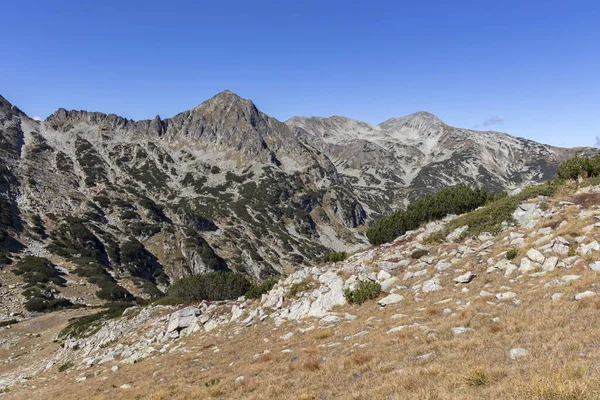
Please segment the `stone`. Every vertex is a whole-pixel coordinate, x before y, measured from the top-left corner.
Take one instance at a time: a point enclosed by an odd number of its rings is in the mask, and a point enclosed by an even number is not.
[[[243,375],[242,376],[238,376],[234,381],[234,383],[238,384],[242,382],[245,378]]]
[[[381,270],[377,275],[377,281],[381,283],[382,282],[390,278],[391,278],[391,274],[383,270]]]
[[[333,271],[329,271],[321,275],[318,280],[327,287],[328,291],[320,294],[310,306],[308,313],[309,316],[320,318],[324,317],[334,306],[343,305],[347,303],[343,290],[344,282],[342,278]]]
[[[576,300],[580,300],[596,296],[596,293],[592,291],[584,291],[586,292],[578,293],[575,297]]]
[[[522,258],[518,271],[522,273],[528,273],[536,270],[537,267],[536,264],[526,257]]]
[[[564,293],[554,293],[551,297],[552,301],[555,302],[559,301],[564,295]]]
[[[404,296],[397,294],[391,294],[387,296],[378,301],[379,305],[383,306],[400,303],[404,300]]]
[[[422,291],[426,293],[437,291],[441,290],[441,286],[438,279],[432,279],[424,282],[422,287]]]
[[[342,318],[335,315],[329,315],[327,316],[326,316],[319,321],[319,325],[322,326],[330,325],[338,323],[344,320]]]
[[[451,329],[452,333],[457,335],[466,333],[467,332],[471,330],[470,328],[462,327],[454,327],[452,328]]]
[[[538,250],[534,248],[532,248],[527,251],[526,256],[532,261],[541,264],[545,261],[545,256]]]
[[[459,283],[464,283],[462,284],[470,283],[475,276],[471,271],[469,271],[465,273],[455,278],[454,277],[454,282]]]
[[[529,352],[526,349],[522,348],[514,348],[510,350],[510,359],[512,360],[516,360],[527,356]]]
[[[567,283],[578,280],[582,278],[581,275],[564,275],[561,279],[562,282]]]
[[[119,387],[122,389],[126,389],[124,390],[131,389],[132,386],[129,384],[124,384]]]
[[[396,277],[391,277],[381,282],[381,290],[384,292],[389,292],[395,285],[398,281],[399,279]]]
[[[542,266],[542,269],[545,271],[553,271],[556,267],[558,263],[558,258],[553,256],[552,257],[548,257],[544,262]]]
[[[293,332],[289,332],[285,334],[281,336],[280,335],[280,339],[284,340],[288,340],[292,338],[291,337],[295,334]]]
[[[499,300],[507,300],[516,298],[517,294],[513,292],[506,292],[502,293],[498,293],[495,297]]]
[[[119,366],[117,365],[115,365],[111,367],[111,371],[113,372],[117,372],[119,370]]]
[[[596,272],[600,272],[600,262],[597,261],[589,265],[589,267],[592,271]]]
[[[190,326],[194,322],[198,320],[197,316],[201,315],[203,313],[200,309],[193,307],[187,307],[176,312],[170,315],[169,320],[169,324],[167,328],[167,333],[175,331],[179,331]]]

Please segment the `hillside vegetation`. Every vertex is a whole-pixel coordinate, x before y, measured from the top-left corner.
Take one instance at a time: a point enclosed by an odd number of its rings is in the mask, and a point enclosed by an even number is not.
[[[390,242],[410,230],[414,230],[424,223],[441,219],[450,214],[462,215],[449,226],[453,229],[468,225],[468,230],[463,233],[476,235],[483,232],[498,233],[503,223],[513,222],[511,216],[519,204],[524,201],[539,196],[551,196],[568,180],[576,180],[581,177],[592,178],[600,176],[600,155],[591,158],[577,156],[560,164],[557,169],[557,179],[544,184],[525,188],[517,194],[510,196],[505,192],[497,194],[492,194],[478,188],[471,188],[465,185],[461,185],[444,189],[436,193],[426,195],[423,199],[412,202],[405,210],[398,210],[391,214],[373,222],[367,231],[367,236],[371,244],[376,245]]]

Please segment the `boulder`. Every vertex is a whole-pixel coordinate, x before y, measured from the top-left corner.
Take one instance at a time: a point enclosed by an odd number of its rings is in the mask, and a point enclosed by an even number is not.
[[[404,296],[397,294],[391,294],[387,296],[378,301],[379,305],[383,306],[400,303],[404,300]]]
[[[462,283],[465,284],[471,282],[472,280],[475,276],[471,271],[469,271],[465,273],[455,278],[454,277],[454,282],[458,283]]]
[[[523,348],[513,348],[512,350],[511,348],[509,355],[511,360],[516,360],[519,358],[526,357],[528,354],[528,350],[527,350]]]
[[[586,292],[578,293],[575,297],[576,300],[580,300],[596,296],[596,293],[592,291],[584,291]]]
[[[169,318],[169,323],[167,329],[167,334],[176,331],[178,332],[187,327],[191,325],[198,320],[198,317],[203,313],[200,309],[193,307],[187,307],[171,314]]]
[[[553,271],[556,267],[558,263],[558,258],[553,256],[552,257],[548,257],[544,262],[542,266],[542,269],[545,271]]]
[[[431,292],[437,291],[441,289],[441,286],[438,279],[432,279],[424,282],[422,287],[422,291],[426,293]]]

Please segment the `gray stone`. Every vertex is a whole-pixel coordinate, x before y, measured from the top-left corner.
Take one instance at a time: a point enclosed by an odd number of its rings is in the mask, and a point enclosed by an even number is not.
[[[465,273],[455,278],[454,277],[454,282],[458,283],[462,283],[465,284],[471,282],[472,280],[475,276],[471,271],[469,271]]]
[[[592,291],[584,291],[586,292],[578,293],[575,297],[576,300],[580,300],[596,296],[596,293]]]
[[[520,358],[526,357],[529,353],[528,350],[527,350],[523,348],[514,348],[510,350],[510,359],[512,360],[516,360]]]
[[[404,296],[397,294],[391,294],[387,296],[378,301],[379,305],[383,306],[400,303],[404,300]]]
[[[438,279],[432,279],[424,282],[422,287],[422,291],[426,293],[431,292],[437,291],[441,289],[441,286]]]

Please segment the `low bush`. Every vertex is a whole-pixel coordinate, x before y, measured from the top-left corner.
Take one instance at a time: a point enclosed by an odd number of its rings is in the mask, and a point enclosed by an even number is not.
[[[10,319],[12,320],[8,320],[2,321],[0,323],[0,327],[3,327],[13,325],[17,323],[18,323],[18,321],[14,319]]]
[[[60,337],[67,337],[78,338],[90,336],[99,330],[103,322],[112,319],[120,317],[123,314],[124,310],[132,306],[132,303],[124,302],[114,302],[106,305],[107,309],[99,312],[81,317],[70,319],[68,325],[59,334]]]
[[[345,252],[334,252],[327,255],[323,258],[323,262],[327,263],[330,262],[340,262],[345,260],[348,258],[348,254]]]
[[[518,250],[516,248],[512,248],[507,251],[506,256],[507,259],[510,260],[514,259],[517,255],[518,254]]]
[[[450,230],[467,225],[469,234],[476,235],[486,232],[497,234],[502,228],[502,222],[514,222],[512,215],[521,202],[540,196],[550,196],[554,194],[561,184],[552,182],[544,184],[530,187],[523,189],[521,193],[511,196],[505,196],[499,197],[482,208],[470,212],[460,216],[451,222],[449,225]]]
[[[429,253],[427,250],[423,249],[417,249],[419,250],[415,250],[411,255],[411,258],[414,259],[419,259],[424,256],[428,255]]]
[[[276,282],[275,280],[271,279],[265,281],[258,284],[253,285],[245,294],[246,299],[251,299],[260,298],[264,294],[268,293],[272,289]]]
[[[246,294],[252,287],[251,282],[243,275],[239,273],[218,271],[199,275],[194,275],[180,279],[172,284],[167,291],[168,296],[183,298],[188,302],[205,300],[216,301],[234,299]]]
[[[379,283],[371,281],[362,281],[359,285],[355,290],[346,289],[344,292],[345,297],[350,304],[363,304],[366,300],[374,299],[378,297],[381,291],[381,287]]]
[[[70,308],[74,306],[72,302],[66,299],[62,298],[52,298],[36,297],[32,297],[25,303],[25,307],[28,311],[35,312],[47,312],[54,311],[59,309]]]
[[[28,285],[42,284],[51,282],[60,286],[64,285],[65,281],[60,271],[56,269],[53,263],[49,260],[45,258],[32,256],[26,256],[17,263],[14,273],[23,277],[23,278]]]
[[[422,199],[413,202],[404,210],[399,210],[385,217],[374,222],[367,231],[367,237],[373,246],[392,241],[409,230],[417,229],[422,223],[440,219],[449,214],[461,214],[475,209],[485,204],[494,197],[483,190],[477,188],[473,189],[465,185],[461,185],[454,187],[446,188],[434,194],[428,194]]]

